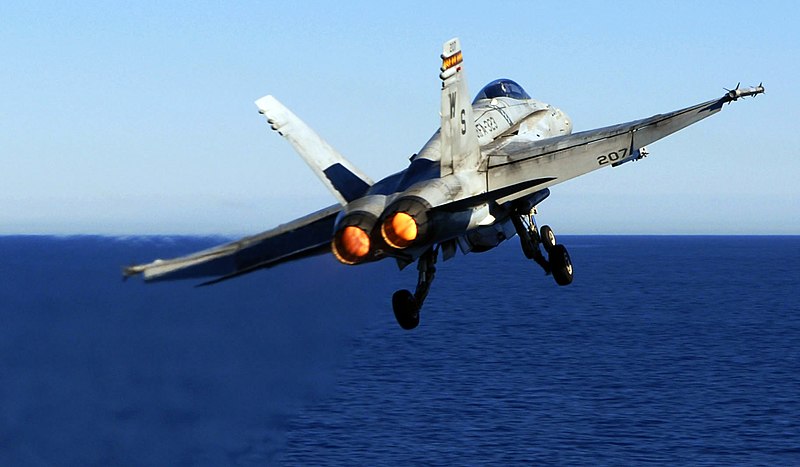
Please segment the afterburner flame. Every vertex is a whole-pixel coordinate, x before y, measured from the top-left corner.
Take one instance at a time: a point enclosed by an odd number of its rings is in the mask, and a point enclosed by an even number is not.
[[[355,226],[347,226],[336,235],[333,244],[333,252],[339,261],[346,264],[354,264],[366,257],[370,250],[370,241],[369,236],[362,228]]]
[[[368,234],[360,228],[355,226],[347,226],[343,231],[341,235],[342,245],[343,249],[349,254],[358,258],[365,256],[369,252],[370,242]]]
[[[382,234],[386,242],[392,247],[400,249],[407,247],[417,238],[418,232],[418,227],[413,217],[405,212],[397,212],[385,220],[382,226]]]
[[[417,238],[417,225],[413,218],[409,214],[402,212],[398,212],[392,219],[392,227],[395,234],[401,239],[410,242]]]

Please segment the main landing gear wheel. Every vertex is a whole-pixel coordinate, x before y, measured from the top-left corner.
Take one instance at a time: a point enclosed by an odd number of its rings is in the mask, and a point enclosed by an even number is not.
[[[398,290],[393,294],[392,301],[393,310],[397,321],[401,328],[405,330],[410,330],[416,328],[419,323],[419,306],[413,294],[408,290]]]
[[[556,246],[556,238],[553,231],[551,227],[547,225],[543,225],[540,230],[540,237],[542,245],[546,252],[550,253],[552,249]]]
[[[549,262],[553,276],[557,284],[561,286],[569,285],[573,280],[573,267],[568,253],[566,247],[560,244],[556,244],[549,250]]]
[[[551,227],[544,225],[538,231],[534,217],[535,208],[528,212],[516,212],[510,217],[520,240],[522,249],[526,257],[536,262],[548,275],[552,274],[557,284],[563,286],[573,282],[573,267],[566,247],[556,243],[556,237]],[[547,253],[548,258],[542,253],[542,249]]]
[[[430,249],[419,258],[417,267],[418,271],[418,281],[414,294],[407,290],[399,290],[394,293],[392,299],[392,304],[395,317],[402,329],[409,330],[416,328],[420,322],[419,313],[424,301],[427,296],[436,271],[435,265],[438,253],[438,247]]]

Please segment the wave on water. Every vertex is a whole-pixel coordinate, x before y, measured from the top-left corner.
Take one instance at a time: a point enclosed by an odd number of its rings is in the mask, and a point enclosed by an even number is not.
[[[262,465],[283,462],[289,465],[418,464],[692,464],[799,465],[800,425],[800,301],[795,288],[800,281],[800,237],[563,237],[575,266],[575,283],[562,289],[522,255],[515,239],[490,252],[441,261],[418,329],[405,333],[395,324],[389,299],[396,288],[413,288],[417,272],[412,266],[400,272],[391,261],[345,268],[329,256],[308,258],[209,287],[195,288],[196,281],[144,284],[140,279],[121,281],[121,266],[185,254],[229,241],[224,237],[156,236],[14,236],[0,238],[0,465]]]

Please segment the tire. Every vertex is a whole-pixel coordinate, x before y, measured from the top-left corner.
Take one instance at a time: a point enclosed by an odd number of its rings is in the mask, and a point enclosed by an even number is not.
[[[573,267],[567,250],[563,245],[557,244],[554,245],[549,253],[549,261],[554,279],[558,285],[563,286],[569,285],[573,280]]]
[[[546,252],[550,253],[552,249],[556,246],[556,238],[552,229],[547,225],[543,225],[540,230],[540,238],[543,246]]]
[[[416,328],[419,323],[419,305],[411,292],[407,290],[399,290],[393,294],[392,301],[393,310],[397,321],[401,328],[405,330],[410,330]]]

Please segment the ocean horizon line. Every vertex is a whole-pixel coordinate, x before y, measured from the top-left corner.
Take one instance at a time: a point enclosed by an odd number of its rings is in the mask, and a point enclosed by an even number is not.
[[[208,239],[235,240],[259,234],[190,233],[122,233],[118,234],[102,233],[0,233],[0,238],[25,237],[60,238],[96,238],[119,239],[162,238],[185,238]],[[578,237],[800,237],[800,233],[560,233],[559,237],[573,238]]]

